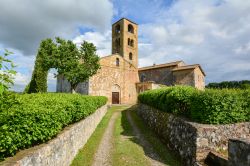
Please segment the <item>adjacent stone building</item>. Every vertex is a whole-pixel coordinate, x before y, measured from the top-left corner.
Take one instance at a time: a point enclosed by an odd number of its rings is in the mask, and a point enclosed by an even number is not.
[[[136,103],[138,93],[150,89],[158,88],[163,85],[167,86],[180,85],[188,85],[193,86],[199,89],[204,89],[205,85],[205,74],[200,65],[187,65],[182,61],[174,62],[140,68],[138,68],[138,25],[124,17],[112,25],[112,55],[107,56],[100,59],[101,68],[96,75],[92,76],[87,82],[81,83],[77,86],[77,91],[82,94],[107,96],[109,100],[109,104],[131,104]],[[57,78],[57,92],[70,92],[70,85],[62,75]]]

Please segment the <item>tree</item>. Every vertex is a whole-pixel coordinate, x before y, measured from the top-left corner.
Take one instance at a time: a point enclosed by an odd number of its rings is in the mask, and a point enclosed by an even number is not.
[[[48,71],[53,65],[54,57],[53,57],[56,53],[57,49],[55,44],[54,44],[52,39],[46,39],[41,41],[38,51],[32,76],[30,83],[27,85],[24,91],[26,93],[30,93],[47,92],[47,83]]]
[[[8,113],[8,111],[17,101],[15,95],[9,91],[9,89],[14,83],[14,77],[16,73],[16,72],[14,69],[15,65],[14,64],[11,60],[8,59],[8,55],[13,54],[7,50],[6,49],[3,55],[0,55],[0,112],[5,111]]]
[[[57,66],[58,74],[62,74],[69,82],[71,86],[71,93],[75,93],[77,85],[81,82],[85,82],[86,81],[92,76],[97,73],[97,71],[100,67],[98,54],[97,56],[96,51],[96,47],[91,43],[84,41],[81,45],[80,49],[77,49],[76,45],[71,42],[73,41],[66,41],[59,38],[57,38],[57,43],[59,44],[58,48],[58,52],[57,59],[55,62],[55,66]]]
[[[75,93],[75,90],[78,84],[85,81],[90,77],[95,74],[100,67],[99,58],[96,53],[96,47],[91,43],[84,41],[79,50],[75,44],[69,40],[65,40],[57,37],[55,43],[54,43],[52,39],[47,39],[42,41],[39,48],[31,81],[25,88],[25,92],[29,93],[46,92],[47,90],[47,81],[48,71],[50,68],[54,68],[58,70],[58,75],[62,75],[69,81],[71,85],[71,89],[72,93]]]
[[[2,94],[2,93],[10,88],[10,86],[14,84],[13,80],[16,73],[16,71],[14,69],[15,66],[13,62],[10,60],[8,58],[9,55],[13,53],[6,50],[4,51],[6,52],[2,55],[0,55],[0,84],[1,82],[0,90],[0,94]]]

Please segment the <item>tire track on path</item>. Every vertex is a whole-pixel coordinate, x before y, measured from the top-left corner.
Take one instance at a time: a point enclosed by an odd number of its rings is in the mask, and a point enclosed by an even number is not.
[[[115,120],[116,120],[120,112],[114,112],[105,131],[99,146],[97,152],[96,152],[94,157],[94,161],[92,165],[93,166],[110,166],[111,164],[111,160],[113,158],[109,155],[111,155],[112,143],[112,136],[113,136]]]

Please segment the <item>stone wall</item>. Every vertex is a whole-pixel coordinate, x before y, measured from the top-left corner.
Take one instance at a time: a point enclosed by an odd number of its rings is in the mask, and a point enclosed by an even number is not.
[[[175,86],[176,85],[187,85],[191,86],[196,87],[194,73],[194,69],[189,69],[191,70],[180,70],[180,71],[178,70],[173,72],[173,77]]]
[[[67,80],[63,75],[59,75],[58,77],[57,75],[57,79],[56,92],[60,92],[69,93],[71,92],[71,86],[69,82]],[[89,81],[84,82],[80,83],[79,83],[76,88],[76,92],[82,94],[88,95],[89,93]]]
[[[175,66],[170,66],[162,68],[156,68],[145,70],[139,70],[139,78],[141,78],[143,74],[145,77],[143,82],[152,81],[153,81],[157,84],[161,84],[171,86],[169,85],[173,85],[173,76],[172,69],[174,69],[177,65]],[[142,83],[142,80],[141,81]]]
[[[247,139],[230,139],[229,142],[229,166],[236,166],[234,165],[241,166],[249,166],[250,164],[250,137]]]
[[[116,54],[117,53],[121,55],[125,59],[131,63],[137,68],[138,64],[138,25],[135,23],[127,19],[121,19],[113,24],[112,27],[112,54]],[[128,45],[128,39],[132,39],[134,41],[134,45],[132,46]],[[133,33],[129,32],[128,31],[128,27],[129,23],[133,28]],[[120,26],[120,31],[118,32],[116,32],[116,28],[119,24]],[[129,57],[129,53],[132,53],[132,61]],[[115,42],[120,41],[117,43]]]
[[[194,73],[195,87],[198,89],[204,90],[205,86],[205,77],[203,73],[201,71],[199,67],[197,67],[196,69],[195,67]]]
[[[208,125],[191,122],[182,118],[176,117],[170,114],[158,110],[143,104],[138,104],[137,113],[141,116],[151,129],[152,129],[165,141],[167,145],[177,153],[182,158],[184,165],[192,165],[205,159],[207,155],[210,151],[219,151],[223,150],[226,151],[228,147],[228,140],[231,138],[240,138],[238,137],[246,138],[250,138],[250,122],[242,123],[227,125]]]
[[[72,161],[78,152],[79,149],[83,147],[105,114],[107,110],[107,106],[106,105],[96,110],[96,112],[84,119],[78,122],[67,127],[55,138],[46,143],[21,151],[13,157],[7,158],[4,162],[0,163],[0,165],[7,166],[27,166],[31,165],[36,166],[46,166],[50,165],[59,166],[66,166],[70,165]]]
[[[161,88],[163,85],[157,84],[156,84],[152,81],[148,82],[142,82],[136,83],[137,92],[138,94],[148,90],[157,89]]]

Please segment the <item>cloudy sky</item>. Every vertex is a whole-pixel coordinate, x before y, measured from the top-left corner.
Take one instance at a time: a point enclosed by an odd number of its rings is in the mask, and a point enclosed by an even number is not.
[[[111,51],[111,24],[122,17],[128,18],[139,24],[139,66],[144,66],[180,60],[184,60],[188,64],[201,64],[207,75],[206,79],[206,83],[228,80],[241,80],[246,79],[250,80],[250,0],[240,0],[100,0],[45,0],[41,1],[27,0],[1,0],[0,11],[0,51],[6,48],[15,53],[10,58],[19,66],[16,69],[18,72],[16,76],[14,90],[21,91],[30,80],[38,47],[41,40],[47,38],[53,38],[57,36],[72,40],[77,44],[85,40],[92,42],[96,45],[100,56],[110,55]],[[56,81],[51,70],[49,76],[48,83],[50,91],[55,91],[55,87]]]

